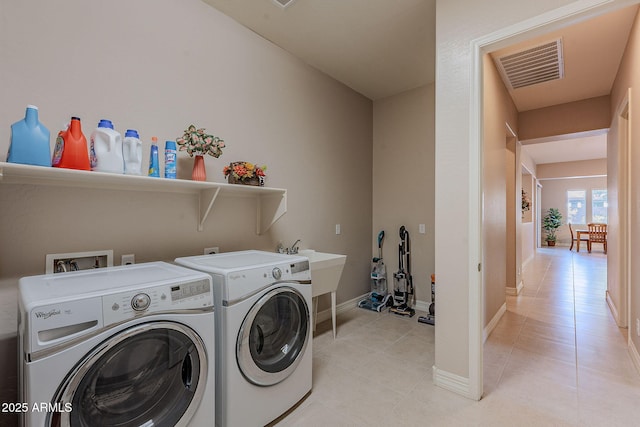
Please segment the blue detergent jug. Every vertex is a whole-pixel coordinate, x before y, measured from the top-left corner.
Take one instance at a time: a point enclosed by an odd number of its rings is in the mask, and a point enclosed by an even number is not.
[[[29,104],[26,109],[25,118],[15,123],[11,127],[11,138],[7,161],[11,163],[17,163],[51,167],[50,131],[38,120],[38,107]]]

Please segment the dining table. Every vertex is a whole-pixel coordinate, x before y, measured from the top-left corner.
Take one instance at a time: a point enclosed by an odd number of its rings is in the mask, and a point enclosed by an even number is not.
[[[577,240],[577,252],[579,252],[580,248],[581,235],[583,234],[588,236],[589,234],[589,230],[587,229],[584,229],[580,230],[576,230]],[[606,233],[605,231],[605,235],[606,237]]]

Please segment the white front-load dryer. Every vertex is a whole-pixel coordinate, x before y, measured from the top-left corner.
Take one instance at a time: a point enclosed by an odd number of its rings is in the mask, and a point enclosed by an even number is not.
[[[215,368],[214,310],[211,277],[206,274],[163,262],[150,263],[75,272],[26,277],[19,281],[19,340],[20,394],[24,407],[20,423],[26,427],[60,426],[85,427],[106,426],[180,426],[203,427],[210,426],[214,417],[215,385]]]
[[[273,421],[292,407],[312,390],[312,362],[311,279],[308,259],[300,256],[257,251],[242,251],[212,255],[178,258],[175,263],[210,273],[213,279],[214,297],[216,308],[216,426],[259,427]]]

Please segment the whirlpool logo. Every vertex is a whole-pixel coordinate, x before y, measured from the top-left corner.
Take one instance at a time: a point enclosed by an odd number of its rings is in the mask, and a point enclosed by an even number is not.
[[[46,312],[41,311],[35,312],[36,317],[40,319],[48,319],[53,316],[60,315],[61,311],[58,309],[51,309],[50,311]]]

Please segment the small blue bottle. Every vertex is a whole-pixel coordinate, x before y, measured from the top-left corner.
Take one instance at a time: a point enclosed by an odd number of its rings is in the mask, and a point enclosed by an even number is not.
[[[157,137],[153,136],[152,139],[152,144],[150,154],[150,160],[149,165],[148,176],[153,177],[159,177],[159,161],[158,154]]]
[[[176,141],[166,141],[165,148],[165,172],[164,177],[170,179],[177,179],[177,166],[176,162],[177,160],[177,156]]]
[[[7,157],[7,162],[51,167],[50,131],[38,120],[38,107],[29,104],[26,109],[25,118],[15,123],[11,127],[11,135],[9,151]]]

